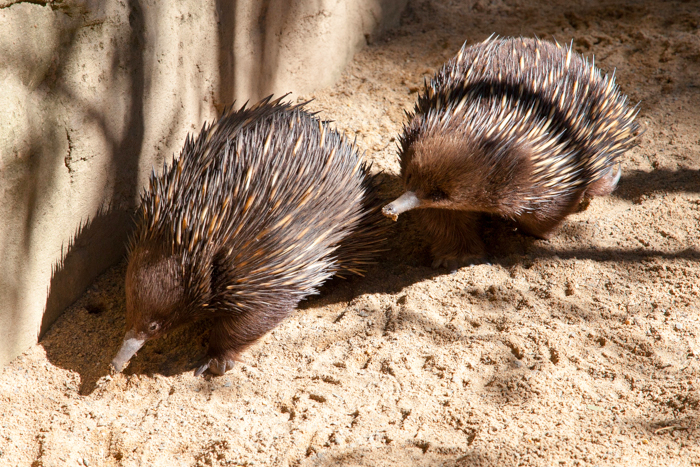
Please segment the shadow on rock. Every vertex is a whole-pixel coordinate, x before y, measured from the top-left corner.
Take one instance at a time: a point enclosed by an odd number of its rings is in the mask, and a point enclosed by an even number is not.
[[[95,389],[97,381],[111,372],[110,363],[116,354],[123,340],[125,329],[124,277],[127,261],[103,273],[104,268],[96,265],[113,264],[124,256],[127,237],[132,228],[131,214],[123,210],[104,210],[88,222],[82,225],[67,248],[62,262],[54,268],[42,323],[40,344],[44,347],[48,359],[53,365],[78,373],[81,379],[80,394],[89,394]],[[125,374],[144,373],[177,374],[194,369],[196,364],[204,355],[205,347],[203,343],[208,333],[205,323],[178,330],[160,339],[147,343],[126,369]],[[93,283],[86,291],[81,285]]]
[[[352,276],[345,279],[333,278],[320,289],[320,294],[300,303],[300,309],[351,300],[361,295],[378,293],[396,294],[406,287],[418,282],[453,273],[445,268],[434,269],[430,267],[432,259],[429,245],[412,211],[402,214],[389,233],[384,252],[377,259],[377,264],[368,268],[364,277]],[[541,240],[521,232],[513,221],[496,216],[483,215],[481,222],[481,236],[484,241],[489,262],[508,268],[519,263],[528,269],[537,258],[587,259],[599,262],[638,262],[653,259],[682,259],[694,261],[700,260],[700,249],[693,248],[672,252],[641,248],[634,249],[587,247],[581,247],[579,240],[571,243],[571,248],[558,248],[547,241]],[[387,203],[401,194],[401,182],[399,177],[383,174],[381,196]],[[596,232],[571,222],[565,222],[554,235],[572,236],[578,239],[595,237]],[[699,189],[700,183],[688,174],[686,185],[673,185],[684,190]],[[651,190],[662,189],[664,183],[647,185]],[[643,185],[642,181],[633,181],[634,186]]]
[[[611,195],[637,203],[641,201],[643,197],[656,193],[691,192],[700,193],[700,171],[684,168],[677,170],[673,170],[661,169],[650,172],[646,172],[639,170],[633,170],[623,174],[617,190]]]
[[[108,321],[113,319],[112,313],[106,312],[111,306],[103,297],[108,293],[104,287],[91,286],[86,294],[85,284],[92,284],[105,269],[105,265],[113,264],[123,257],[125,250],[124,245],[132,226],[131,215],[126,209],[108,209],[100,210],[96,216],[80,226],[66,249],[61,262],[54,267],[40,331],[40,343],[45,349],[48,358],[55,366],[79,372],[84,386],[87,374],[91,374],[104,356],[107,335],[94,323],[107,320],[101,327],[106,328],[115,327]],[[75,305],[69,306],[81,297]]]
[[[41,341],[50,362],[54,365],[78,373],[81,380],[79,391],[80,395],[88,395],[95,391],[99,379],[112,373],[110,363],[121,346],[125,331],[124,275],[127,261],[123,261],[119,266],[112,268],[102,275],[85,294],[62,314]],[[204,356],[208,331],[207,322],[179,329],[163,337],[147,343],[132,359],[124,371],[125,375],[138,374],[158,374],[170,376],[193,370]]]
[[[312,467],[349,466],[371,466],[375,467],[400,465],[414,467],[440,465],[446,467],[491,467],[505,465],[510,465],[515,458],[515,452],[502,452],[495,456],[491,453],[469,447],[474,438],[470,437],[472,441],[461,447],[435,446],[426,441],[417,440],[412,444],[401,446],[372,449],[351,449],[339,454],[331,454],[324,451],[313,453],[304,461],[300,465]]]
[[[627,419],[624,423],[628,428],[632,429],[641,427],[646,433],[651,438],[655,436],[660,437],[667,437],[692,443],[700,428],[700,421],[699,417],[691,415],[684,415],[665,418],[653,421],[646,418],[642,419]],[[686,411],[696,412],[700,404],[700,396],[696,394],[687,397],[669,401],[672,405],[676,402],[680,402],[683,408],[678,412],[682,413]]]
[[[50,361],[58,366],[81,374],[81,394],[88,394],[93,391],[98,380],[110,372],[110,363],[120,347],[125,332],[125,309],[123,283],[126,263],[109,271],[77,302],[57,319],[61,324],[45,332],[65,304],[75,300],[82,292],[74,284],[89,283],[84,276],[96,277],[101,271],[84,270],[87,256],[109,253],[104,247],[108,233],[121,232],[124,240],[132,224],[128,215],[118,212],[101,214],[80,229],[69,247],[63,262],[54,272],[42,329],[42,341]],[[418,224],[408,211],[391,229],[385,251],[381,254],[377,264],[369,268],[364,277],[336,278],[330,280],[320,289],[320,294],[302,302],[299,308],[304,309],[342,302],[349,302],[363,294],[395,294],[415,283],[452,273],[445,269],[433,269],[428,266],[431,260],[429,248]],[[653,258],[700,260],[700,251],[692,248],[673,253],[644,249],[635,250],[587,248],[557,249],[544,242],[520,233],[512,222],[501,218],[484,216],[482,227],[487,250],[491,262],[506,267],[521,264],[527,269],[535,258],[586,259],[602,262],[607,261],[624,262],[641,261]],[[191,371],[204,359],[208,337],[208,323],[202,322],[177,330],[163,337],[147,343],[131,361],[124,374],[160,374],[168,376]],[[437,330],[435,324],[398,305],[395,310],[386,310],[384,319],[378,320],[376,332],[384,332],[405,322]],[[399,177],[382,175],[382,198],[389,200],[401,193]],[[458,329],[440,328],[439,336],[447,341],[462,340],[466,336]]]

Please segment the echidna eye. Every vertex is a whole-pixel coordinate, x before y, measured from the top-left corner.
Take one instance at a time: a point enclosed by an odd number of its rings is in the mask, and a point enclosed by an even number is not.
[[[150,324],[149,329],[150,332],[156,332],[159,328],[160,327],[158,323],[156,322],[154,322]]]
[[[436,202],[441,201],[447,198],[447,194],[443,191],[439,189],[435,189],[430,192],[429,197],[433,202]]]

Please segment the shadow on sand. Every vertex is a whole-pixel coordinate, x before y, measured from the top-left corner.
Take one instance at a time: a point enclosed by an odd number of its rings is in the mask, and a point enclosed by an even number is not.
[[[109,363],[116,353],[122,341],[125,323],[123,280],[126,264],[122,263],[106,274],[65,314],[58,319],[63,323],[46,333],[46,326],[41,326],[45,336],[42,341],[51,363],[81,374],[81,394],[90,394],[100,378],[110,373]],[[369,269],[364,277],[334,278],[323,286],[319,295],[310,297],[299,305],[301,310],[335,303],[349,302],[363,294],[386,293],[394,294],[415,283],[450,273],[444,269],[433,269],[427,266],[430,262],[429,249],[409,211],[394,227],[386,250],[381,256],[377,265]],[[546,243],[515,231],[513,222],[487,216],[484,220],[484,235],[491,262],[506,267],[529,262],[536,258],[587,259],[599,262],[635,262],[654,258],[700,260],[700,251],[692,248],[673,253],[644,249],[627,250],[614,248],[609,249],[573,248],[564,250],[548,247]],[[160,374],[168,376],[194,370],[204,357],[208,339],[208,323],[202,322],[175,331],[164,337],[146,344],[125,370],[125,374]],[[64,302],[67,298],[61,295],[83,274],[96,275],[99,271],[82,271],[85,256],[102,253],[100,245],[104,244],[106,234],[122,228],[125,238],[131,224],[124,212],[102,214],[81,228],[71,246],[61,267],[55,271],[47,304],[46,323],[50,323],[60,311],[54,304]],[[397,178],[383,175],[382,188],[393,193],[381,193],[387,200],[400,191]],[[459,340],[466,337],[451,329],[442,329],[445,338]],[[434,324],[424,324],[433,328]]]

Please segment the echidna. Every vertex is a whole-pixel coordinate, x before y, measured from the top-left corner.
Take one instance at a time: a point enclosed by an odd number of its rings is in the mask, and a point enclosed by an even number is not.
[[[118,372],[146,341],[195,320],[207,319],[212,321],[207,359],[196,371],[197,376],[207,370],[219,375],[231,368],[241,352],[287,317],[300,300],[316,292],[318,286],[337,272],[361,273],[379,247],[385,229],[378,225],[383,219],[375,193],[375,183],[353,143],[299,106],[266,99],[250,108],[227,109],[216,123],[204,127],[196,138],[187,137],[180,156],[164,167],[161,175],[151,174],[150,187],[142,196],[135,234],[131,242],[126,277],[127,330],[122,347],[112,363]]]
[[[620,177],[618,157],[633,145],[638,125],[634,121],[637,110],[628,106],[626,97],[620,94],[613,77],[603,76],[597,68],[568,47],[536,39],[520,38],[490,38],[480,44],[462,48],[456,57],[445,64],[424,88],[400,138],[400,157],[401,173],[406,192],[383,209],[384,214],[394,219],[402,212],[419,207],[417,214],[432,240],[433,267],[445,266],[452,267],[484,257],[484,246],[477,230],[478,213],[490,213],[513,219],[525,232],[546,239],[566,216],[576,210],[583,198],[612,193]]]

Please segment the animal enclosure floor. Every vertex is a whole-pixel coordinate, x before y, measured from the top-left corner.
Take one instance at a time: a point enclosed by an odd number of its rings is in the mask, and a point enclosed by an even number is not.
[[[614,195],[593,200],[587,210],[571,216],[549,242],[525,237],[499,219],[486,219],[484,227],[491,263],[450,271],[431,269],[427,244],[410,213],[401,216],[380,264],[362,278],[334,280],[246,354],[245,361],[223,377],[194,378],[192,371],[206,350],[206,326],[193,326],[145,346],[122,374],[110,375],[108,365],[121,343],[124,330],[123,263],[104,274],[80,300],[65,312],[39,344],[0,370],[0,465],[10,466],[700,466],[700,7],[697,2],[526,0],[428,1],[412,1],[398,28],[358,53],[336,85],[301,99],[315,98],[308,106],[356,139],[385,181],[382,195],[389,201],[401,193],[394,140],[424,81],[466,41],[473,43],[491,36],[534,36],[569,43],[608,74],[616,70],[617,82],[633,103],[641,102],[638,119],[645,131],[638,146],[622,158],[623,179]]]

